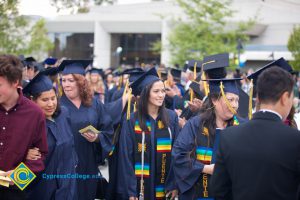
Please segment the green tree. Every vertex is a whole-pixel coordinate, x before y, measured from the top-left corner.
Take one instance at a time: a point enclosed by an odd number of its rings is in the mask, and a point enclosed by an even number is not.
[[[72,12],[70,13],[85,13],[89,12],[90,0],[50,0],[51,4],[56,7],[57,11],[68,9]],[[113,4],[115,0],[93,0],[94,4],[97,5],[101,5],[105,3],[109,4]]]
[[[50,41],[47,35],[47,30],[45,27],[45,20],[43,19],[41,19],[35,23],[31,30],[30,35],[31,39],[29,43],[28,44],[26,51],[27,54],[32,54],[36,57],[41,59],[44,55],[44,53],[54,48],[54,46],[53,42]]]
[[[53,45],[47,36],[47,31],[45,27],[45,20],[40,20],[35,23],[27,17],[19,15],[17,7],[18,5],[18,0],[8,0],[6,1],[0,1],[0,42],[0,53],[16,54],[16,55],[20,54],[29,55],[33,54],[35,57],[40,59],[43,58],[43,54],[46,53],[53,48]]]
[[[16,0],[9,0],[5,1],[0,1],[0,53],[15,53],[17,54],[23,52],[25,49],[25,41],[23,37],[23,36],[27,34],[23,31],[26,30],[28,26],[28,20],[24,17],[19,15],[17,7],[18,1]]]
[[[237,41],[240,40],[244,43],[250,39],[245,33],[254,23],[255,19],[250,19],[246,22],[240,22],[230,25],[234,27],[230,27],[227,21],[235,12],[229,8],[231,1],[229,0],[176,0],[180,7],[181,7],[188,18],[189,19],[184,21],[181,19],[174,20],[174,26],[168,38],[169,42],[169,48],[171,55],[171,63],[183,63],[189,59],[201,59],[206,55],[227,52],[237,53]]]
[[[289,51],[291,51],[294,58],[294,60],[290,62],[295,70],[300,70],[300,26],[298,25],[293,28],[293,32],[291,34],[288,41],[288,47]]]

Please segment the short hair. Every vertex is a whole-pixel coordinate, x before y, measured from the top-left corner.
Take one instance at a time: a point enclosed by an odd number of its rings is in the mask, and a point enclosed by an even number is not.
[[[22,65],[21,60],[17,57],[13,55],[6,54],[2,54],[1,56],[0,54],[0,76],[5,77],[8,81],[10,83],[16,83],[18,80],[20,85],[21,84],[22,78]]]
[[[290,96],[293,91],[294,81],[292,75],[288,72],[287,71],[282,69],[277,66],[275,66],[270,68],[263,71],[259,76],[257,82],[257,96],[259,100],[260,103],[276,103],[280,98],[284,92],[288,92]]]

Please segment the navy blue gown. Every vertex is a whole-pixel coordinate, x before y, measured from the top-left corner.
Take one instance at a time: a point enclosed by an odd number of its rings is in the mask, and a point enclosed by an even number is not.
[[[103,104],[99,100],[93,99],[92,106],[88,107],[81,105],[78,109],[64,94],[61,98],[61,104],[67,107],[69,112],[69,118],[73,135],[74,135],[75,147],[78,157],[78,164],[76,169],[76,173],[84,175],[88,175],[92,178],[86,179],[77,179],[78,191],[78,198],[81,200],[89,200],[94,199],[96,195],[97,185],[98,178],[94,178],[99,174],[98,166],[101,161],[109,155],[107,154],[111,151],[112,145],[112,141],[113,131],[112,122],[110,117],[105,109]],[[89,125],[91,125],[101,131],[99,135],[99,143],[96,142],[92,143],[86,140],[79,132],[79,130]]]
[[[221,133],[221,129],[216,129],[214,137],[206,135],[200,128],[200,116],[198,115],[189,120],[182,129],[179,134],[173,146],[172,152],[172,156],[174,164],[174,173],[176,178],[176,182],[180,192],[179,199],[182,200],[196,200],[202,199],[209,200],[213,200],[209,194],[209,183],[210,175],[204,175],[202,171],[205,164],[215,164],[215,154],[218,148],[219,144],[219,137]],[[207,188],[202,190],[204,182],[203,179],[204,176],[207,177]],[[242,118],[237,118],[239,123],[246,122]],[[204,197],[207,195],[209,197]]]
[[[75,174],[75,168],[77,164],[77,156],[75,151],[74,142],[74,138],[71,129],[67,120],[67,109],[62,107],[61,112],[58,117],[55,118],[54,121],[47,119],[46,123],[47,125],[47,140],[49,153],[48,154],[45,161],[45,170],[39,174],[37,178],[34,182],[30,184],[29,197],[28,199],[37,200],[43,199],[44,200],[62,199],[71,200],[77,200],[76,187],[76,180],[71,178],[64,177],[52,179],[46,179],[47,175],[60,175]]]
[[[130,120],[123,119],[123,121],[119,144],[119,149],[118,156],[119,160],[118,165],[118,172],[117,193],[120,199],[127,199],[131,196],[135,196],[138,197],[139,193],[137,184],[137,180],[135,174],[134,168],[135,156],[134,157],[135,149],[134,145],[135,141],[134,122],[135,124],[134,114],[132,114]],[[170,110],[167,110],[170,122],[169,126],[172,134],[173,141],[175,140],[178,133],[179,132],[178,119],[175,112]],[[150,165],[155,166],[156,161],[155,156],[156,145],[152,145],[155,144],[155,125],[156,121],[149,116],[150,124],[151,122],[151,158]],[[167,177],[165,185],[166,191],[170,191],[176,189],[176,185],[173,172],[172,165],[172,160],[171,163],[171,167]],[[150,190],[151,199],[155,199],[155,177],[156,171],[154,167],[150,167],[150,182],[151,188],[145,188],[145,190]]]

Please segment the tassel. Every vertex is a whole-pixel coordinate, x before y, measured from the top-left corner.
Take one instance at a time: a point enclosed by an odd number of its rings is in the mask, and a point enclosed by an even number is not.
[[[252,78],[250,84],[249,98],[249,102],[248,113],[248,117],[250,121],[252,118],[252,105],[253,91],[253,80]]]
[[[136,109],[137,104],[135,100],[134,105],[134,112],[136,112],[137,108]]]
[[[209,85],[207,81],[203,81],[204,91],[205,92],[205,96],[209,96],[208,95],[210,91],[209,90]],[[206,80],[206,77],[204,72],[202,72],[202,77],[201,78],[202,80]]]
[[[194,80],[196,80],[196,75],[197,77],[196,73],[196,70],[197,62],[195,62],[194,65]]]
[[[124,91],[122,96],[126,95],[126,91],[128,90],[129,80],[127,79],[125,86]]]
[[[235,115],[237,114],[236,110],[232,108],[232,107],[225,95],[224,90],[224,86],[222,81],[220,82],[220,86],[221,94],[222,96],[225,101],[225,103],[231,112]]]
[[[61,84],[59,75],[57,75],[57,89],[59,91],[57,91],[59,99],[63,94],[63,89]]]
[[[190,101],[192,102],[194,98],[194,92],[191,88],[190,90]]]
[[[130,87],[128,94],[129,95],[127,104],[127,108],[126,119],[129,120],[130,119],[131,109],[131,100],[132,94],[131,96],[132,92],[131,88]]]

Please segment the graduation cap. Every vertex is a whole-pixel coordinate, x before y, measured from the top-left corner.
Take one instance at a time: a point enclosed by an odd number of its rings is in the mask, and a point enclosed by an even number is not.
[[[256,85],[257,80],[260,74],[265,70],[271,67],[276,67],[283,68],[281,69],[288,71],[286,72],[292,73],[293,71],[292,67],[290,66],[286,60],[282,57],[279,59],[271,62],[254,72],[248,76],[246,77],[250,80],[251,80],[250,86],[249,99],[249,119],[253,118],[252,117],[252,111],[251,106],[252,108],[252,104],[253,92],[255,95],[255,89],[254,85]]]
[[[237,112],[231,105],[227,99],[225,95],[226,92],[231,93],[238,95],[239,95],[239,89],[236,82],[242,80],[242,78],[234,78],[230,79],[216,79],[202,80],[204,81],[208,81],[209,83],[209,89],[211,94],[220,94],[221,92],[221,95],[225,101],[226,105],[231,112],[235,115],[237,114]]]
[[[197,73],[201,72],[202,62],[201,60],[188,60],[188,61],[187,65],[189,70],[193,72],[194,70],[195,64],[196,62],[196,71]]]
[[[256,83],[256,79],[257,81],[259,75],[265,70],[271,67],[279,67],[289,72],[290,73],[294,72],[293,71],[292,67],[290,66],[286,60],[282,57],[279,59],[271,62],[254,72],[248,76],[246,77],[250,80],[252,79],[254,83]]]
[[[72,74],[76,74],[85,75],[85,70],[89,65],[92,61],[93,60],[63,60],[61,64],[59,66],[59,71],[63,71],[62,72],[63,75]]]
[[[223,86],[224,93],[225,92],[233,93],[239,95],[239,92],[236,81],[239,81],[243,79],[241,78],[224,79],[226,78],[222,79],[214,79],[202,80],[204,81],[208,81],[209,83],[209,87],[210,93],[219,94],[221,91],[221,83]]]
[[[131,74],[137,72],[143,72],[145,71],[141,68],[138,67],[136,68],[125,69],[122,73],[121,71],[121,75],[127,74]]]
[[[45,69],[42,63],[37,63],[37,62],[33,64],[34,68],[35,73],[36,72],[39,71],[40,72],[45,70]]]
[[[102,76],[104,75],[103,69],[99,69],[94,67],[90,69],[89,72],[89,73],[94,74],[98,74]]]
[[[202,65],[203,65],[203,70],[205,71],[213,69],[224,68],[228,66],[229,66],[229,55],[228,53],[224,53],[222,54],[217,54],[204,57]]]
[[[152,68],[146,72],[145,72],[136,79],[130,86],[132,89],[132,94],[136,96],[140,95],[143,89],[144,88],[149,85],[156,81],[160,80],[159,78],[156,70],[154,66],[153,68]]]
[[[52,65],[54,65],[56,63],[57,59],[55,58],[54,58],[48,57],[50,58],[46,58],[43,62],[43,64]]]
[[[181,72],[183,72],[179,69],[174,68],[170,68],[170,73],[174,78],[181,79]]]
[[[38,73],[23,89],[23,93],[27,95],[34,95],[38,94],[42,92],[51,90],[53,88],[53,84],[51,80],[48,76],[49,75],[53,75],[54,71],[54,70],[45,70],[45,71]],[[58,71],[57,69],[55,72],[57,73]]]
[[[32,57],[26,57],[24,60],[24,64],[28,67],[35,67],[33,65],[36,61],[37,60]]]
[[[192,81],[192,82],[189,86],[189,88],[193,90],[196,95],[196,99],[197,98],[201,100],[203,99],[205,95],[204,94],[200,89],[200,84],[198,82]]]

